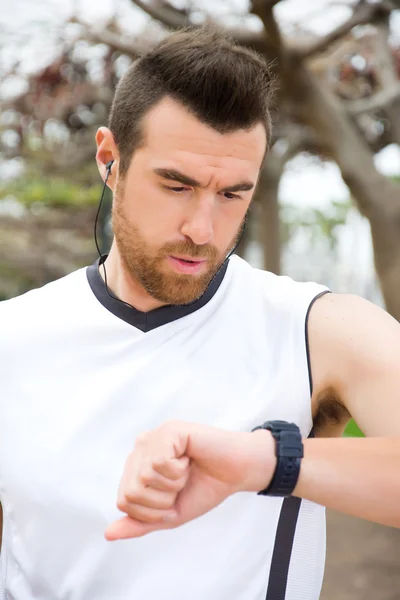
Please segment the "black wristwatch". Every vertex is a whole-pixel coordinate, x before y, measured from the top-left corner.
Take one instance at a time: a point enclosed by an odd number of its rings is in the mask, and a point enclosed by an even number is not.
[[[299,427],[293,423],[283,421],[275,420],[266,422],[262,425],[255,427],[252,431],[263,429],[270,430],[276,442],[276,449],[277,463],[274,475],[268,487],[258,492],[258,495],[276,496],[285,497],[290,496],[295,488],[297,483],[300,471],[301,460],[303,456],[303,446],[301,433]]]

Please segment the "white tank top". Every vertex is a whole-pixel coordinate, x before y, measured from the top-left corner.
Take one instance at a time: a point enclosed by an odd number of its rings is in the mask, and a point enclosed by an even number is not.
[[[144,315],[107,296],[96,264],[0,305],[0,495],[4,516],[3,548],[1,554],[0,599],[25,600],[265,600],[283,500],[245,492],[235,494],[207,514],[178,528],[124,541],[107,542],[103,536],[106,526],[121,515],[116,507],[117,492],[125,461],[138,434],[173,418],[207,424],[234,431],[247,431],[269,419],[280,419],[297,423],[305,437],[312,428],[309,375],[305,329],[306,316],[311,302],[326,289],[313,283],[301,283],[255,269],[234,255],[200,300],[186,307],[164,307]],[[325,509],[307,501],[301,501],[288,572],[285,600],[318,600],[325,561]]]

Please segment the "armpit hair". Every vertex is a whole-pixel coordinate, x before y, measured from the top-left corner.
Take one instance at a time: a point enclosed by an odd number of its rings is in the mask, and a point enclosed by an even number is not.
[[[351,419],[351,415],[346,407],[342,403],[333,389],[327,389],[320,398],[318,404],[318,410],[314,418],[314,428],[319,429],[325,427],[328,425],[341,425],[346,423]]]

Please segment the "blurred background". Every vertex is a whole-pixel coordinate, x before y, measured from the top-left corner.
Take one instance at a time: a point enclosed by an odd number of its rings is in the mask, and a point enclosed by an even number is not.
[[[96,127],[106,124],[115,85],[133,60],[170,31],[183,26],[211,22],[229,31],[237,41],[262,53],[273,65],[278,87],[273,113],[274,135],[239,253],[255,266],[303,280],[314,280],[328,285],[333,291],[356,293],[382,306],[400,321],[400,0],[219,0],[36,0],[14,0],[0,16],[0,300],[7,299],[57,278],[94,261],[93,223],[102,187],[94,160]],[[328,512],[328,557],[322,600],[400,600],[400,531]],[[102,251],[107,251],[111,238],[108,200],[100,217],[99,234]],[[362,435],[355,423],[351,423],[345,435]]]

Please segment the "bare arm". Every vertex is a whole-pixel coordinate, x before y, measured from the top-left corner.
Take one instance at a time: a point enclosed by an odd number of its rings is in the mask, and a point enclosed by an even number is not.
[[[311,360],[314,383],[314,405],[318,406],[319,399],[326,397],[327,392],[345,407],[354,418],[368,437],[364,439],[320,439],[304,440],[305,453],[295,494],[343,512],[388,525],[400,527],[400,325],[385,312],[361,298],[344,295],[327,295],[318,300],[311,311],[309,329]]]
[[[304,440],[305,454],[302,462],[300,478],[293,494],[342,512],[386,525],[400,528],[400,437],[396,438],[344,438],[340,439],[320,438]]]

